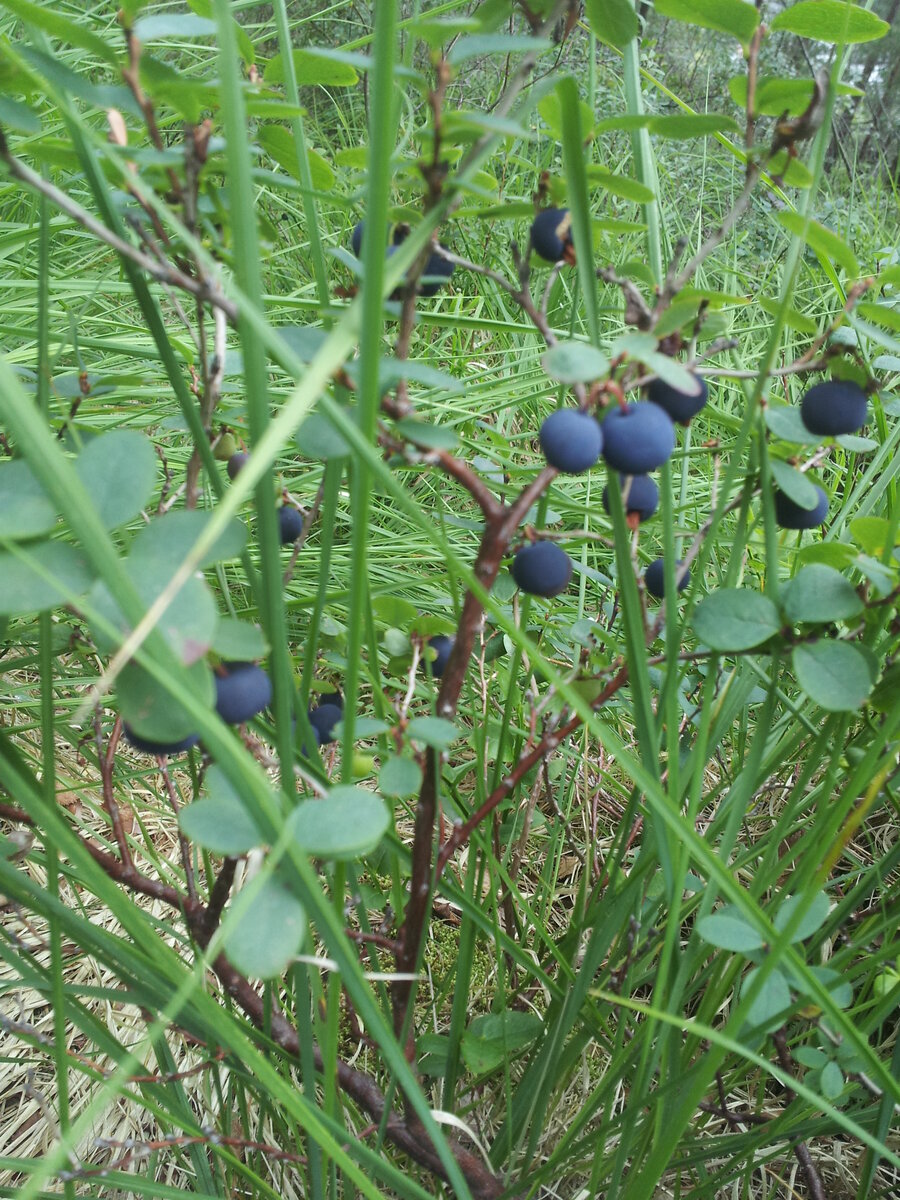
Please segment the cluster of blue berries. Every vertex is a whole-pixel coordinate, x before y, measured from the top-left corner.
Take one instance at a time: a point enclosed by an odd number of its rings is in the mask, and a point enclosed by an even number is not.
[[[658,502],[658,489],[646,473],[659,467],[672,453],[676,444],[675,423],[687,425],[708,403],[708,386],[702,378],[694,375],[695,387],[687,393],[658,377],[649,384],[645,401],[613,405],[599,421],[589,410],[559,409],[545,420],[540,431],[540,446],[549,465],[566,474],[578,474],[592,468],[602,456],[608,466],[618,472],[629,521],[640,523],[653,514]],[[801,401],[801,415],[806,428],[816,435],[834,437],[858,431],[866,421],[867,404],[864,392],[854,383],[832,380],[810,388]],[[548,598],[561,593],[570,583],[573,567],[569,556],[555,542],[535,541],[519,550],[512,563],[512,576],[523,591]],[[539,212],[531,226],[531,248],[548,263],[576,262],[569,210],[552,207]],[[786,529],[811,529],[824,523],[829,501],[823,489],[816,486],[817,502],[813,508],[803,508],[782,491],[775,489],[774,501],[777,524]],[[658,599],[664,595],[665,563],[659,558],[648,566],[644,579],[647,592]],[[675,564],[678,590],[687,586],[690,574],[681,562]],[[604,508],[609,512],[608,488],[603,491]]]

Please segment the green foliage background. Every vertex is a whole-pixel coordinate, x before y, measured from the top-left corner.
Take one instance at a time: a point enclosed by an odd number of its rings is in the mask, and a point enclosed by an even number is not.
[[[0,744],[3,844],[6,1113],[24,1096],[47,1130],[41,1153],[20,1121],[1,1161],[4,1192],[29,1197],[96,1186],[133,1195],[462,1196],[763,1196],[810,1155],[834,1195],[890,1195],[897,1179],[897,644],[898,234],[891,47],[897,39],[864,8],[815,9],[823,42],[792,36],[804,5],[765,11],[760,73],[782,78],[757,116],[756,148],[809,103],[814,69],[831,70],[824,124],[781,177],[770,163],[751,204],[642,335],[625,324],[622,279],[651,305],[674,255],[693,256],[743,193],[748,156],[740,97],[757,11],[734,0],[633,9],[624,0],[575,6],[487,4],[125,4],[123,21],[144,41],[134,77],[116,8],[2,0],[0,420],[11,463],[0,464],[5,708]],[[671,334],[683,335],[684,356],[709,353],[711,400],[660,472],[661,513],[634,536],[601,468],[536,491],[524,523],[560,539],[576,562],[573,587],[550,603],[516,594],[504,564],[488,596],[473,570],[485,520],[463,477],[439,469],[450,452],[507,504],[538,475],[540,420],[571,398],[570,381],[671,371]],[[417,1002],[398,1031],[392,945],[407,905],[420,781],[437,769],[441,837],[515,780],[442,876],[416,962]],[[842,373],[875,384],[865,439],[805,440],[795,412],[807,379],[787,371],[819,337]],[[511,241],[525,252],[537,191],[572,210],[578,268],[532,267],[537,325],[495,275],[517,279]],[[206,654],[266,659],[276,698],[244,740],[215,717]],[[439,711],[422,641],[457,628],[468,591],[486,610],[457,707]],[[436,230],[463,266],[436,299],[419,299],[405,368],[396,358],[399,306],[389,298]],[[809,468],[831,496],[826,528],[799,536],[775,528],[772,480],[801,499]],[[679,557],[701,530],[690,590],[649,615],[639,573],[656,556]],[[205,750],[161,766],[112,741],[118,712],[158,737],[200,732]],[[303,752],[309,698],[340,685],[346,700],[340,744],[318,757]],[[232,857],[249,864],[211,941],[193,921]],[[276,503],[288,499],[311,517],[295,562],[278,541]],[[230,484],[213,450],[228,429],[251,449],[249,466]],[[114,1103],[126,1104],[141,1149],[104,1143]],[[536,738],[576,715],[575,733],[515,775]],[[436,167],[431,94],[440,62],[450,64]],[[402,377],[414,410],[404,421],[380,402]],[[192,469],[200,513],[174,531]],[[388,221],[414,226],[402,249],[385,259]],[[350,229],[364,215],[369,229],[360,264],[349,258]],[[138,1037],[105,1019],[112,1003],[135,1015]],[[166,586],[174,602],[165,616],[144,614]],[[566,368],[547,356],[547,332],[565,346]],[[146,884],[120,870],[124,846]],[[403,1132],[381,1119],[386,1095]],[[228,345],[216,386],[214,351]]]

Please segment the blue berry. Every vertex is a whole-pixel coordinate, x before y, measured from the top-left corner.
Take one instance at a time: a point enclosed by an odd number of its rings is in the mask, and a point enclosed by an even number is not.
[[[559,409],[545,419],[540,430],[540,444],[548,463],[559,470],[568,474],[578,474],[594,466],[600,457],[603,441],[600,426],[592,415],[573,409]]]
[[[804,424],[810,432],[823,436],[835,436],[857,432],[867,421],[867,399],[861,388],[853,382],[835,380],[815,385],[806,392],[801,401],[801,416]]]
[[[227,662],[222,664],[223,674],[215,674],[216,696],[216,711],[223,721],[229,724],[242,724],[258,714],[270,704],[272,697],[271,682],[266,672],[257,664],[246,662]]]
[[[303,532],[303,517],[297,509],[289,505],[281,505],[278,510],[279,531],[282,544],[290,544],[297,540]]]
[[[190,735],[180,741],[168,743],[157,743],[142,737],[133,731],[127,724],[123,724],[123,731],[126,741],[134,748],[142,752],[159,756],[170,756],[184,751],[197,744],[199,740],[199,735],[195,734]]]
[[[619,480],[623,503],[628,517],[636,516],[640,524],[654,515],[658,507],[659,493],[656,483],[647,475],[620,475]],[[609,498],[609,490],[608,485],[603,488],[602,499],[603,506],[608,515],[610,513]]]
[[[625,474],[634,475],[643,474],[658,467],[669,458],[675,446],[675,432],[673,423],[667,413],[655,404],[644,402],[630,404],[624,409],[618,405],[613,406],[602,422],[603,456],[610,467]]]
[[[648,387],[647,395],[649,400],[663,409],[674,422],[687,423],[703,409],[708,399],[708,386],[702,377],[694,376],[700,390],[695,396],[681,391],[659,378],[653,380]]]
[[[646,589],[649,594],[657,598],[663,598],[665,590],[665,566],[664,559],[658,558],[649,564],[646,570],[644,578]],[[685,571],[678,579],[678,573],[683,563],[679,559],[676,565],[677,591],[681,591],[688,586],[690,578],[690,571]]]
[[[442,677],[455,642],[455,638],[447,635],[436,635],[428,640],[428,645],[435,651],[436,656],[430,663],[431,674],[436,678]]]
[[[828,498],[824,490],[817,486],[818,502],[812,509],[802,508],[783,492],[776,488],[774,496],[776,520],[779,526],[786,529],[802,530],[815,528],[823,524],[828,514]]]
[[[515,556],[511,569],[515,581],[521,590],[527,593],[547,597],[556,595],[564,591],[571,580],[573,565],[567,553],[551,541],[540,541],[524,546]]]
[[[334,728],[342,718],[342,708],[331,704],[322,704],[309,710],[308,719],[318,738],[320,745],[330,744],[336,740]]]
[[[424,297],[433,297],[450,277],[454,270],[454,265],[437,252],[433,252],[428,259],[419,283],[419,292]]]
[[[229,458],[227,462],[226,469],[228,475],[231,480],[235,479],[249,459],[249,454],[244,452],[238,451]]]
[[[571,217],[568,209],[548,208],[538,213],[531,227],[531,245],[535,252],[548,262],[555,263],[572,253],[573,245],[571,234]]]
[[[343,708],[343,696],[338,692],[321,694],[318,699],[318,705],[323,706],[328,705],[337,707],[342,710]]]

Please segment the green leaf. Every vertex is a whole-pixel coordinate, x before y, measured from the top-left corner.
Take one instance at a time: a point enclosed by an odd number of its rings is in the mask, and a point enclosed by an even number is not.
[[[443,718],[437,717],[421,717],[412,719],[407,728],[409,737],[438,750],[445,750],[460,736],[459,731],[453,723]]]
[[[381,359],[379,366],[379,388],[383,391],[393,389],[400,380],[414,381],[425,386],[444,390],[452,394],[461,395],[465,393],[465,385],[462,381],[445,372],[418,360],[401,360],[394,358]]]
[[[75,460],[75,470],[96,508],[100,519],[108,530],[125,524],[137,516],[150,500],[156,485],[158,460],[152,445],[146,436],[134,430],[120,429],[102,435],[91,440]]]
[[[746,1014],[746,1022],[748,1026],[764,1029],[775,1027],[782,1022],[784,1013],[792,1004],[790,988],[784,976],[776,969],[769,974]],[[741,990],[742,997],[746,994],[759,974],[759,968],[753,968],[745,977]]]
[[[456,66],[471,58],[497,54],[538,53],[550,48],[552,44],[549,39],[502,33],[500,34],[478,34],[461,37],[455,42],[446,59],[451,65]]]
[[[830,1060],[822,1068],[820,1074],[820,1082],[823,1096],[829,1101],[833,1101],[839,1097],[844,1090],[845,1082],[841,1069],[834,1060]]]
[[[825,542],[811,544],[801,548],[796,555],[799,563],[821,563],[841,570],[852,564],[856,558],[856,554],[852,547],[843,542]]]
[[[661,15],[696,26],[715,30],[735,37],[744,45],[748,45],[759,23],[759,13],[755,6],[742,0],[654,0],[654,7]]]
[[[416,444],[427,448],[451,450],[458,445],[459,439],[453,430],[423,422],[410,417],[406,417],[396,422],[395,427],[401,436]]]
[[[647,127],[652,134],[671,139],[686,139],[723,132],[736,133],[740,131],[737,123],[732,117],[722,114],[701,114],[681,114],[653,117],[648,123]]]
[[[556,381],[567,385],[597,380],[605,376],[609,371],[610,363],[606,355],[589,344],[581,342],[570,341],[558,343],[542,356],[542,364],[547,374]]]
[[[622,49],[638,35],[640,26],[633,5],[627,0],[586,0],[585,12],[590,28],[599,41]]]
[[[729,588],[716,591],[704,598],[693,615],[693,628],[700,641],[713,650],[730,651],[749,649],[761,644],[779,632],[781,625],[778,612],[773,602],[758,592],[744,588]]]
[[[352,86],[358,82],[359,77],[356,69],[347,62],[340,60],[324,51],[318,51],[312,48],[294,49],[292,53],[297,82],[301,86],[310,86],[314,85],[344,87]],[[284,83],[283,57],[279,54],[270,60],[263,73],[264,81],[268,84]]]
[[[860,517],[850,521],[849,530],[854,540],[867,554],[877,557],[881,557],[893,531],[890,523],[886,518],[878,517]]]
[[[205,776],[206,797],[195,801],[180,810],[177,821],[184,835],[198,845],[216,854],[231,855],[243,854],[263,843],[264,839],[236,791],[218,766],[212,765]]]
[[[323,461],[331,459],[347,457],[351,452],[351,448],[342,435],[324,415],[314,411],[306,417],[294,437],[301,452],[305,457]]]
[[[372,599],[372,608],[375,615],[382,623],[397,627],[404,627],[415,621],[418,617],[418,609],[410,602],[400,597],[389,595],[381,595]]]
[[[792,1056],[795,1061],[808,1068],[813,1069],[820,1069],[825,1063],[829,1061],[828,1056],[821,1050],[815,1047],[809,1046],[800,1046],[792,1050]]]
[[[0,95],[0,123],[4,126],[26,134],[38,134],[41,129],[41,123],[39,117],[25,104]]]
[[[259,143],[287,174],[296,180],[301,181],[302,177],[296,143],[292,133],[287,127],[279,124],[266,124],[259,129],[257,135]],[[334,187],[335,176],[326,160],[315,150],[307,150],[307,158],[314,187],[322,191],[327,191]]]
[[[900,663],[894,663],[885,671],[883,676],[877,685],[871,697],[871,704],[878,712],[889,712],[900,703]]]
[[[557,141],[562,141],[562,116],[561,103],[557,92],[553,91],[543,97],[537,106],[539,114],[554,135]],[[586,136],[594,127],[595,115],[588,104],[579,99],[582,129]],[[528,202],[528,214],[533,214],[533,203]],[[609,174],[608,168],[598,167],[597,170]]]
[[[475,1017],[461,1038],[461,1053],[468,1070],[475,1074],[482,1074],[494,1070],[508,1061],[511,1055],[526,1048],[538,1039],[543,1029],[543,1022],[536,1013],[514,1010]]]
[[[70,603],[87,593],[93,582],[93,575],[84,555],[68,544],[56,541],[48,541],[22,547],[15,551],[0,554],[0,615],[12,616],[35,613]]]
[[[188,666],[204,657],[211,646],[218,618],[212,592],[202,577],[192,574],[181,586],[157,622],[157,627],[180,660]],[[90,622],[98,644],[104,652],[113,652],[131,631],[131,625],[104,583],[98,580],[90,595],[90,607],[119,632],[116,639],[100,623]],[[168,564],[154,558],[132,558],[125,559],[124,568],[144,604],[148,609],[170,582],[171,570]]]
[[[390,756],[381,768],[378,781],[379,790],[384,796],[405,798],[418,793],[422,780],[421,768],[413,759],[399,756]]]
[[[873,687],[874,678],[869,659],[858,647],[842,641],[821,639],[814,642],[795,646],[792,652],[792,664],[799,685],[810,698],[826,711],[835,712],[855,711],[862,708]]]
[[[187,556],[211,519],[210,513],[200,510],[177,510],[154,518],[136,534],[130,548],[129,561],[136,562],[140,560],[177,565]],[[200,570],[220,561],[237,558],[243,553],[247,539],[247,527],[235,517],[217,538],[198,564]]]
[[[210,648],[223,659],[233,661],[256,661],[265,656],[269,647],[264,634],[258,626],[233,618],[218,617]]]
[[[191,13],[162,13],[141,18],[134,24],[134,32],[140,41],[146,42],[169,38],[192,38],[212,36],[217,33],[217,26],[214,20]]]
[[[734,905],[726,905],[697,921],[696,929],[701,938],[708,943],[722,949],[740,952],[746,952],[758,949],[764,945],[764,941],[754,926],[752,926]]]
[[[248,902],[243,904],[240,891],[232,902],[232,909],[237,913],[224,921],[224,950],[231,963],[245,975],[251,978],[267,979],[280,975],[302,946],[306,929],[306,916],[303,906],[276,878],[268,877]]]
[[[121,715],[139,736],[154,742],[165,743],[177,741],[195,732],[192,719],[185,709],[174,699],[167,688],[135,661],[125,665],[118,678],[117,695]],[[186,689],[190,689],[201,704],[212,709],[214,700],[214,676],[204,661],[182,670],[181,679]]]
[[[303,801],[289,817],[291,835],[306,854],[322,859],[350,860],[374,850],[390,825],[390,812],[381,797],[357,787],[339,786],[332,789],[324,799]]]
[[[810,432],[803,423],[799,408],[788,405],[768,406],[764,411],[766,425],[775,436],[784,441],[796,444],[815,444],[822,440],[820,436]]]
[[[588,179],[613,195],[628,200],[643,204],[650,203],[655,199],[655,193],[648,187],[640,181],[631,176],[618,174],[599,164],[589,164],[586,169]],[[589,128],[591,125],[583,123],[583,128]],[[553,99],[558,99],[554,94]]]
[[[813,509],[818,502],[818,492],[808,477],[789,464],[773,457],[770,461],[770,466],[773,477],[779,489],[798,505],[802,508]]]
[[[787,211],[782,211],[777,214],[777,220],[789,232],[801,238],[816,252],[826,259],[831,260],[846,270],[849,275],[855,277],[859,275],[859,264],[855,254],[842,238],[816,221],[808,219],[799,213]],[[832,0],[810,0],[811,4],[828,3]]]
[[[701,390],[701,385],[697,377],[682,365],[667,355],[654,350],[643,357],[646,366],[672,387],[688,395],[698,395]]]
[[[825,892],[819,891],[815,895],[791,938],[791,943],[797,943],[811,936],[820,928],[827,918],[830,911],[830,902]],[[780,905],[773,922],[776,929],[781,933],[793,918],[797,908],[805,904],[808,897],[801,894],[786,897]]]
[[[26,462],[22,460],[6,460],[0,464],[0,511],[2,515],[2,537],[6,540],[26,539],[50,532],[57,523],[58,515],[54,505]]]
[[[874,13],[842,0],[799,0],[799,2],[777,14],[770,24],[769,30],[790,32],[800,36],[831,44],[857,43],[880,39],[886,35],[890,26]]]
[[[781,599],[782,608],[787,619],[792,622],[827,622],[847,620],[857,616],[863,611],[863,604],[852,584],[838,571],[829,566],[819,563],[812,563],[801,568],[782,590]]]
[[[815,84],[813,79],[762,75],[758,78],[755,93],[754,106],[756,115],[779,117],[785,113],[789,116],[800,116],[807,108],[813,96]],[[746,109],[748,90],[748,75],[742,74],[728,80],[728,90],[736,105],[742,109]],[[859,94],[857,89],[841,84],[838,88],[838,94],[846,95]]]
[[[766,313],[776,319],[780,317],[786,325],[806,334],[813,336],[818,332],[818,325],[816,321],[789,305],[782,315],[781,303],[768,297],[757,297],[760,306]],[[778,174],[774,170],[772,174]]]

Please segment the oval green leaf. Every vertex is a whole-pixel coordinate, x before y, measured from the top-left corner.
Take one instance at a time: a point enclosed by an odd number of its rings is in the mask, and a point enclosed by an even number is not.
[[[422,771],[418,764],[412,759],[400,756],[392,756],[385,762],[380,771],[378,782],[379,790],[383,795],[394,798],[406,798],[417,793],[422,783]]]
[[[823,709],[832,712],[858,711],[864,705],[874,685],[873,673],[869,659],[858,647],[842,641],[821,639],[814,642],[795,646],[792,653],[793,668],[799,685],[806,694]]]
[[[323,800],[307,800],[296,808],[290,818],[291,834],[306,853],[314,857],[326,859],[349,860],[369,852],[375,848],[390,825],[390,813],[382,798],[372,793],[352,786],[337,786]]]
[[[775,16],[769,27],[773,31],[791,32],[800,36],[830,44],[866,42],[884,37],[891,27],[875,14],[852,3],[846,3],[841,0],[801,0]]]
[[[75,470],[94,504],[105,527],[113,529],[125,524],[137,516],[150,500],[156,484],[158,461],[152,445],[148,438],[140,432],[125,429],[113,431],[92,439],[75,460]]]
[[[703,940],[710,944],[723,949],[740,952],[747,952],[761,948],[765,942],[754,926],[750,924],[734,905],[727,905],[697,921],[697,932]]]
[[[257,889],[252,882],[248,887],[249,900],[239,892],[233,901],[223,928],[225,953],[232,964],[249,978],[267,979],[279,975],[302,946],[306,929],[306,916],[302,904],[276,879],[269,877]]]
[[[610,363],[608,357],[596,348],[586,343],[571,341],[559,343],[543,355],[542,364],[547,374],[556,381],[565,384],[591,382],[608,374]]]
[[[50,532],[56,524],[58,516],[55,506],[25,460],[12,460],[0,463],[0,511],[2,515],[2,537],[8,540],[28,539]]]
[[[219,767],[214,765],[207,772],[205,783],[207,795],[179,810],[178,823],[185,836],[198,845],[214,853],[226,855],[242,854],[260,845],[264,839],[235,790]]]
[[[200,510],[179,510],[156,517],[138,531],[131,545],[129,556],[129,562],[154,559],[157,563],[169,562],[174,565],[182,561],[197,542],[211,518],[208,513]],[[247,527],[235,517],[201,558],[197,568],[204,569],[219,561],[237,558],[243,553],[247,539]]]
[[[759,22],[759,13],[755,6],[742,0],[655,0],[654,7],[661,15],[703,28],[709,28],[735,37],[744,45],[748,44]]]
[[[782,608],[787,619],[792,622],[830,622],[850,619],[859,615],[863,610],[863,604],[852,584],[838,571],[823,563],[812,563],[802,567],[783,589],[781,598]]]
[[[728,588],[711,593],[701,602],[693,616],[693,628],[699,640],[713,650],[730,651],[746,650],[759,645],[778,633],[781,626],[778,612],[772,601],[758,592],[743,588]]]
[[[120,713],[125,721],[142,737],[153,742],[166,743],[180,740],[195,732],[192,718],[157,679],[135,661],[125,665],[118,678],[117,694]],[[179,680],[187,690],[191,691],[200,703],[212,709],[214,697],[214,676],[204,661],[189,668],[182,669]]]
[[[789,464],[773,457],[770,461],[771,471],[778,488],[800,507],[811,510],[816,506],[819,497],[815,487],[805,475]]]
[[[76,601],[88,592],[93,582],[93,576],[87,561],[83,555],[70,545],[55,540],[22,547],[16,551],[0,554],[0,614],[8,616],[35,613]]]

